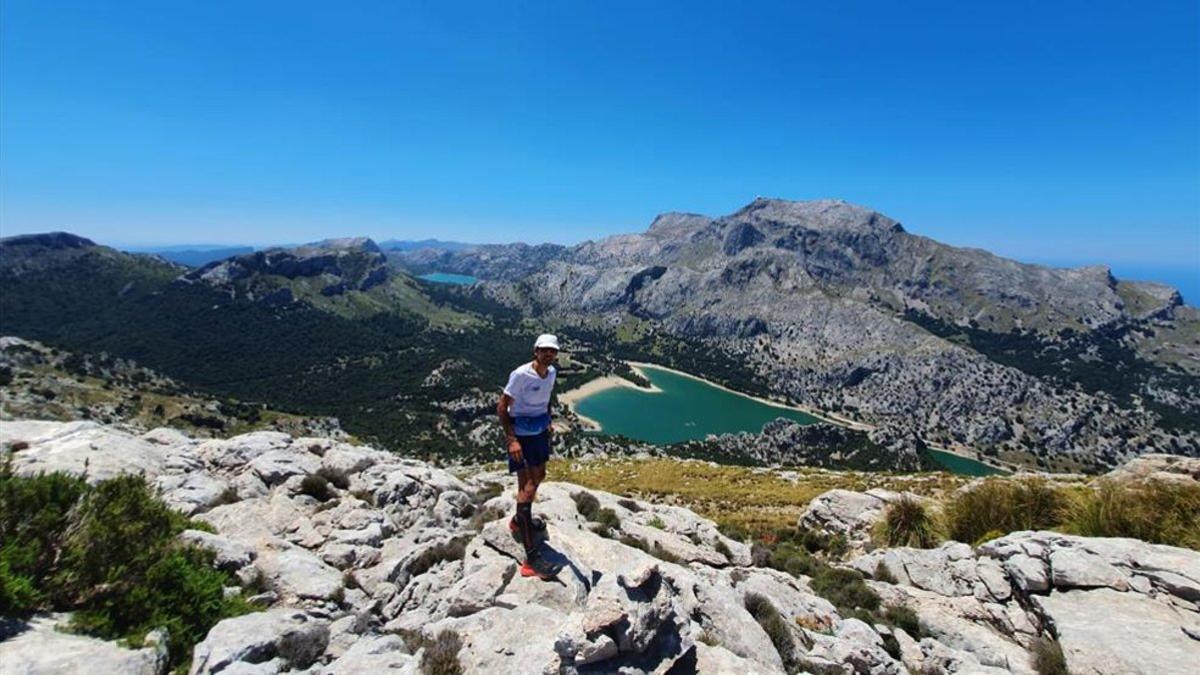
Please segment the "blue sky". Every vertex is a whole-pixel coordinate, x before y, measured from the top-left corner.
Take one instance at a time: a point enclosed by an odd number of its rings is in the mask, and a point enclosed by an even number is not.
[[[81,2],[6,0],[0,6],[0,227],[5,235],[62,228],[114,245],[197,243],[264,244],[360,234],[386,238],[572,242],[646,228],[655,214],[670,209],[724,215],[760,195],[798,199],[839,197],[886,212],[917,233],[1026,260],[1200,268],[1200,6],[1195,1],[1122,3],[1090,2],[527,3]]]

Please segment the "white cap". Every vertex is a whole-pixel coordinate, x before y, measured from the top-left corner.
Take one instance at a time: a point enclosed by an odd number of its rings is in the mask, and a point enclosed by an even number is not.
[[[556,336],[552,334],[543,334],[538,336],[534,346],[535,349],[544,348],[552,348],[559,351],[559,344]]]

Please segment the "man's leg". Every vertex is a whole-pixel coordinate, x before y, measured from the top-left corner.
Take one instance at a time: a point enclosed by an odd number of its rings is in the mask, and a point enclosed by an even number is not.
[[[517,502],[515,520],[516,530],[524,547],[527,560],[536,556],[536,543],[532,521],[531,507],[536,495],[537,483],[535,479],[535,467],[527,467],[518,471],[517,475],[518,479]]]

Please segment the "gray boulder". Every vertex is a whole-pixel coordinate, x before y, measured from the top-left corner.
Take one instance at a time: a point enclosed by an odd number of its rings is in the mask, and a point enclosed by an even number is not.
[[[309,666],[323,653],[329,640],[329,628],[327,622],[292,609],[274,609],[224,620],[214,626],[203,641],[196,645],[189,675],[204,675],[224,672],[236,663],[263,664],[279,658],[291,669],[301,669]]]

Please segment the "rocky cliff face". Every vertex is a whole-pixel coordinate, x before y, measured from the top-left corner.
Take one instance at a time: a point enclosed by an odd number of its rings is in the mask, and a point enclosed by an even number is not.
[[[527,246],[440,253],[437,263],[448,269],[516,283],[490,283],[493,296],[536,313],[595,326],[597,317],[611,325],[636,320],[729,354],[767,381],[775,392],[818,408],[850,411],[866,422],[938,442],[1034,459],[1067,456],[1084,465],[1111,465],[1147,449],[1200,454],[1200,429],[1185,421],[1200,413],[1200,316],[1166,286],[1115,280],[1107,268],[1056,269],[1010,261],[980,250],[951,247],[907,232],[898,222],[879,213],[839,201],[794,202],[758,199],[732,215],[714,219],[688,214],[661,215],[646,233],[614,237],[532,257]]]
[[[458,476],[419,462],[333,440],[260,432],[222,440],[198,440],[162,428],[137,437],[92,423],[17,422],[3,424],[0,439],[19,473],[63,470],[97,480],[123,472],[143,472],[175,508],[211,524],[217,533],[185,532],[183,538],[216,551],[216,563],[243,578],[263,580],[268,610],[220,622],[196,648],[190,673],[264,673],[290,669],[314,673],[417,672],[439,635],[455,635],[461,647],[454,657],[465,672],[778,673],[786,669],[820,673],[1033,672],[1029,649],[1041,635],[1057,636],[1072,672],[1186,672],[1200,657],[1200,552],[1119,539],[1090,539],[1045,532],[1015,533],[975,549],[955,542],[933,550],[881,549],[853,558],[847,565],[877,579],[869,583],[888,605],[905,605],[917,613],[921,636],[843,615],[814,589],[810,578],[754,566],[750,549],[688,510],[591,493],[619,522],[606,532],[579,513],[577,486],[551,482],[541,489],[535,511],[548,522],[550,554],[565,564],[556,582],[539,582],[514,574],[521,552],[506,528],[513,497],[488,489],[497,475]],[[868,526],[886,495],[814,502],[812,522],[830,531]],[[36,671],[57,665],[55,634],[34,630],[0,644],[0,658]],[[155,650],[130,651],[131,672],[155,672]],[[330,484],[318,498],[304,484],[317,474]],[[782,621],[764,621],[763,597]]]

